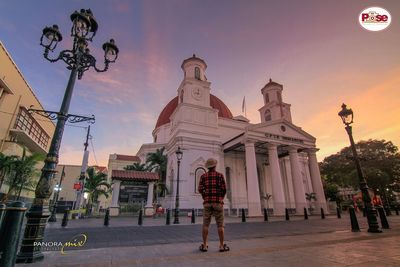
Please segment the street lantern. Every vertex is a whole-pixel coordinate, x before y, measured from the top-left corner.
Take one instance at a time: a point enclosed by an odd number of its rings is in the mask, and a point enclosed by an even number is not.
[[[181,150],[179,146],[176,152],[177,162],[177,187],[176,194],[175,207],[174,220],[174,224],[179,224],[179,189],[180,171],[180,161],[181,161],[183,157],[183,153]]]
[[[377,219],[377,212],[371,202],[371,198],[369,193],[369,189],[363,173],[361,167],[357,152],[354,141],[352,133],[352,128],[351,124],[353,123],[353,117],[354,115],[352,110],[347,108],[346,104],[342,104],[342,110],[338,114],[341,118],[343,122],[346,126],[345,127],[347,133],[349,137],[354,160],[355,162],[358,175],[360,188],[364,205],[366,211],[368,223],[369,229],[368,227],[368,232],[377,233],[381,233]]]
[[[63,50],[54,58],[49,57],[49,53],[53,52],[59,42],[63,39],[61,34],[57,25],[44,28],[40,40],[40,45],[44,47],[44,58],[53,63],[60,60],[67,64],[67,69],[70,70],[70,75],[59,112],[34,109],[29,109],[29,112],[36,113],[40,115],[57,121],[56,126],[48,154],[47,154],[41,176],[35,190],[35,198],[32,205],[26,215],[27,219],[26,227],[21,245],[20,251],[17,257],[17,263],[30,263],[40,260],[44,257],[41,251],[41,245],[33,245],[42,243],[47,220],[50,216],[49,209],[49,199],[52,193],[57,163],[58,165],[59,151],[63,133],[66,122],[73,123],[86,121],[94,124],[94,115],[88,117],[70,114],[68,112],[76,79],[80,80],[83,76],[84,72],[92,67],[97,72],[104,72],[108,70],[109,64],[116,61],[119,51],[113,40],[105,43],[103,47],[105,53],[104,58],[104,66],[101,70],[97,66],[95,57],[91,55],[88,45],[96,34],[98,28],[98,24],[91,10],[82,9],[79,11],[75,11],[70,17],[72,22],[71,35],[73,39],[72,49],[67,49]]]

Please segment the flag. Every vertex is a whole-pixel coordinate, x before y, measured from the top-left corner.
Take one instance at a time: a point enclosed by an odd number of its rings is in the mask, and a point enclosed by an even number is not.
[[[242,104],[242,112],[246,111],[245,110],[245,96],[244,96]]]

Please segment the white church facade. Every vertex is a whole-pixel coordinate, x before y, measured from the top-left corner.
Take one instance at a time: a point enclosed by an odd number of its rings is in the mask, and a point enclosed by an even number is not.
[[[204,60],[194,55],[182,62],[184,77],[177,91],[177,96],[170,101],[160,113],[153,133],[154,143],[143,144],[136,155],[144,162],[147,154],[164,147],[168,158],[166,183],[169,193],[161,199],[163,207],[174,209],[177,184],[177,159],[175,153],[179,146],[184,154],[180,164],[179,191],[180,209],[202,209],[202,199],[197,189],[200,176],[206,171],[204,165],[207,159],[211,157],[218,160],[217,170],[225,175],[227,186],[225,209],[248,209],[248,216],[262,216],[262,208],[267,208],[275,215],[283,215],[286,208],[301,214],[307,205],[306,193],[315,193],[317,199],[313,204],[315,208],[327,209],[316,153],[316,139],[293,123],[289,104],[283,102],[282,97],[283,86],[271,80],[260,90],[265,104],[259,109],[261,122],[254,124],[242,116],[234,117],[228,107],[219,99],[211,93],[211,84],[206,78],[205,73],[207,66]]]

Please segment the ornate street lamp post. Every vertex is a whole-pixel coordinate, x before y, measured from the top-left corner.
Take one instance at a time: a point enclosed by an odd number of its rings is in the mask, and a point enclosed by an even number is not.
[[[76,115],[68,114],[69,107],[76,78],[81,79],[85,71],[92,67],[98,72],[104,72],[109,68],[109,64],[115,62],[118,56],[119,50],[115,44],[113,39],[103,44],[104,56],[104,68],[99,70],[96,66],[96,60],[90,53],[87,42],[91,42],[97,31],[98,25],[90,9],[82,9],[79,11],[75,11],[70,17],[72,22],[71,35],[73,38],[73,46],[71,50],[62,50],[56,58],[49,58],[49,51],[53,52],[57,45],[62,40],[62,36],[57,25],[44,28],[40,41],[40,45],[44,47],[44,58],[53,63],[62,60],[67,64],[67,68],[71,71],[69,79],[63,99],[61,107],[59,112],[30,109],[30,111],[52,119],[56,119],[57,123],[48,154],[47,154],[41,176],[35,191],[35,198],[30,209],[27,213],[27,221],[24,236],[22,242],[20,251],[17,257],[17,263],[25,262],[29,263],[40,260],[44,257],[42,253],[40,244],[43,240],[44,233],[48,217],[50,216],[49,209],[49,198],[52,193],[54,185],[54,178],[59,155],[59,150],[66,121],[72,123],[85,121],[94,122],[94,116],[90,117],[85,117]]]
[[[178,145],[178,150],[176,151],[177,163],[177,183],[176,196],[175,205],[174,222],[172,223],[176,224],[179,224],[179,188],[180,170],[180,162],[183,156],[183,152],[181,150],[179,146]]]
[[[377,212],[371,202],[371,198],[369,194],[368,187],[364,176],[361,167],[354,141],[352,133],[352,128],[351,124],[353,123],[353,111],[347,108],[346,104],[342,104],[342,110],[338,114],[341,118],[343,122],[346,126],[345,128],[349,136],[352,151],[358,175],[359,181],[360,189],[362,193],[362,197],[366,211],[368,223],[369,229],[368,227],[368,232],[377,233],[383,232],[379,229],[379,225],[377,219]]]

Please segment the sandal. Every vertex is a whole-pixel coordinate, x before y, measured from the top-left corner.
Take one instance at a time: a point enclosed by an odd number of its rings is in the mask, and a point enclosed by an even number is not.
[[[207,252],[208,250],[208,246],[204,246],[204,244],[201,244],[199,248],[200,251],[203,252]]]
[[[220,246],[219,252],[225,252],[230,250],[229,246],[226,245],[228,244],[224,244],[222,248]]]

